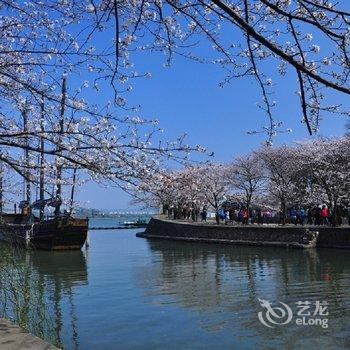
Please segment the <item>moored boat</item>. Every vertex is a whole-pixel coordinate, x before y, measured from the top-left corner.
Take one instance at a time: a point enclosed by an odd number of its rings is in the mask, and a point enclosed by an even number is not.
[[[0,224],[0,240],[10,243],[14,245],[31,249],[52,250],[81,249],[85,242],[87,237],[88,227],[88,219],[78,219],[71,216],[59,216],[51,219],[40,221],[37,219],[24,214],[3,214]]]
[[[25,105],[21,110],[23,125],[23,134],[24,154],[22,171],[17,170],[24,180],[23,187],[23,199],[19,204],[22,213],[17,214],[16,203],[13,214],[6,214],[3,210],[3,174],[0,166],[0,239],[9,243],[33,249],[55,250],[70,249],[81,249],[87,239],[88,219],[78,219],[73,217],[75,185],[76,185],[78,167],[77,163],[67,165],[62,160],[63,148],[64,122],[66,94],[66,76],[64,75],[62,80],[61,103],[59,114],[59,134],[55,143],[56,147],[53,153],[55,159],[53,177],[48,181],[46,177],[47,164],[45,158],[45,148],[46,140],[44,136],[45,132],[45,111],[44,100],[41,104],[41,117],[38,124],[38,128],[42,134],[39,139],[38,156],[38,162],[34,167],[29,145],[30,140],[28,131],[30,124],[30,110],[25,99]],[[72,183],[70,199],[62,213],[61,208],[63,201],[63,186],[65,182],[63,178],[64,171],[68,172],[72,179]],[[33,185],[38,191],[36,201],[32,201],[32,195]],[[54,208],[53,217],[48,219],[47,214],[53,215],[50,210],[45,210],[46,206]],[[55,184],[51,193],[47,189],[47,183]],[[38,210],[37,215],[33,215],[34,210]],[[48,193],[51,198],[44,199]]]
[[[139,219],[136,221],[127,221],[123,223],[123,225],[129,228],[134,228],[147,227],[147,222],[144,220]]]

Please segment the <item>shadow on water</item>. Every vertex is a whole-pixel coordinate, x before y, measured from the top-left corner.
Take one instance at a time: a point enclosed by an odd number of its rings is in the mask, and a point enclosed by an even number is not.
[[[349,289],[350,258],[348,251],[331,249],[311,249],[305,250],[264,247],[231,246],[215,244],[195,244],[171,241],[151,240],[147,242],[156,263],[150,271],[141,271],[144,276],[142,280],[147,292],[154,295],[167,295],[171,300],[175,300],[184,307],[211,316],[202,325],[207,331],[230,330],[233,336],[243,334],[256,339],[267,348],[277,346],[294,348],[301,346],[312,349],[329,347],[342,349],[350,346],[350,339],[348,334],[350,294]],[[257,315],[262,310],[258,298],[268,300],[277,305],[279,301],[287,303],[293,309],[294,315],[298,310],[296,301],[310,301],[313,306],[316,301],[327,301],[329,305],[329,328],[325,329],[319,326],[299,326],[294,323],[270,329],[259,323]]]
[[[75,312],[73,287],[88,283],[86,260],[84,253],[80,251],[59,252],[28,251],[15,248],[5,244],[0,244],[0,316],[10,319],[32,333],[62,348],[62,298],[67,298],[70,315],[72,338],[72,343],[76,349],[79,347]]]

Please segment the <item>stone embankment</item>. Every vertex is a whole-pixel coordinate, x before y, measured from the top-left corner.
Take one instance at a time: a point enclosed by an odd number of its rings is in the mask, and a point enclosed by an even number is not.
[[[345,227],[337,228],[317,226],[298,226],[258,225],[221,225],[170,220],[162,216],[157,216],[152,218],[144,232],[136,234],[138,237],[164,239],[178,240],[194,242],[207,242],[231,244],[292,247],[301,248],[327,247],[332,248],[350,248],[350,227]]]

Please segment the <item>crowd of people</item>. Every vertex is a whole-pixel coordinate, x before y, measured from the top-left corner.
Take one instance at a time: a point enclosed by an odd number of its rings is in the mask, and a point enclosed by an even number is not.
[[[215,215],[216,221],[222,221],[226,223],[226,224],[231,223],[240,223],[244,224],[255,223],[271,223],[276,214],[270,209],[252,209],[248,211],[244,206],[238,209],[221,207]],[[201,213],[202,221],[206,221],[207,217],[205,206]]]
[[[333,214],[329,208],[325,205],[317,205],[308,207],[298,206],[294,206],[287,210],[287,218],[286,222],[290,224],[299,225],[335,225],[339,226],[343,224],[347,224],[350,225],[350,208],[345,208],[337,207],[337,215],[331,215]],[[216,219],[226,223],[240,223],[245,224],[254,223],[258,224],[281,223],[281,214],[277,211],[267,208],[246,210],[248,209],[243,207],[239,209],[221,207],[216,214]],[[207,214],[206,213],[206,207],[204,207],[201,213],[202,221],[206,221]],[[336,218],[337,222],[333,222],[334,218]]]
[[[338,207],[337,215],[333,215],[332,211],[325,205],[318,205],[305,207],[300,205],[290,207],[286,213],[286,223],[297,225],[338,225],[346,224],[350,225],[350,208]],[[277,211],[271,208],[255,208],[247,210],[244,206],[238,207],[223,205],[213,215],[217,223],[234,224],[262,224],[281,223],[281,214]],[[188,205],[180,207],[168,207],[163,211],[170,217],[177,219],[185,219],[195,221],[207,222],[212,213],[208,209],[205,205],[201,208]],[[337,217],[337,223],[333,222],[333,217]]]

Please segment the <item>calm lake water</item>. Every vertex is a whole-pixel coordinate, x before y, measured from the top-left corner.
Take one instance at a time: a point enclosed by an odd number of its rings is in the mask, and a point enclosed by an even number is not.
[[[21,282],[22,290],[16,293],[22,310],[12,315],[22,318],[33,332],[50,340],[54,339],[67,349],[278,349],[350,349],[350,251],[329,249],[309,250],[297,250],[278,248],[239,247],[209,244],[199,244],[162,241],[150,241],[135,237],[136,230],[125,230],[111,231],[90,231],[90,249],[79,252],[27,252],[20,255],[17,266],[26,266],[28,281]],[[299,325],[295,323],[298,301],[328,301],[328,327]],[[276,307],[280,301],[288,305],[294,313],[293,318],[288,324],[268,328],[259,321],[258,312],[263,311],[258,298],[270,301]],[[9,312],[10,302],[5,303],[6,293],[1,292],[2,312]],[[2,273],[7,271],[3,262]],[[310,310],[314,311],[315,306],[311,305]]]

